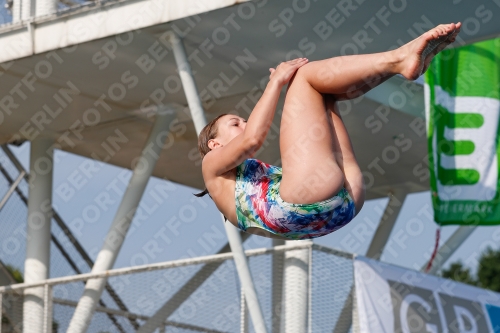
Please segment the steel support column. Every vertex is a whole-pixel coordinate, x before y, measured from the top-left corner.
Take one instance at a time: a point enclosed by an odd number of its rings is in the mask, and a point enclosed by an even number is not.
[[[281,313],[283,305],[282,299],[283,285],[284,258],[285,254],[282,252],[274,252],[272,255],[272,305],[271,309],[272,315],[271,314],[272,322],[272,333],[280,333]],[[278,246],[285,245],[285,240],[277,239],[272,240],[273,247]]]
[[[53,139],[41,138],[31,141],[30,157],[29,197],[28,205],[26,258],[24,272],[24,283],[31,283],[45,280],[49,278],[50,264],[50,253],[52,206],[53,155]],[[25,289],[23,307],[23,331],[31,333],[42,333],[44,321],[44,287]]]
[[[436,255],[431,268],[427,273],[430,274],[436,274],[437,272],[446,262],[452,255],[475,230],[477,226],[460,226],[439,249]],[[424,273],[427,266],[427,262],[421,269]]]
[[[240,235],[237,228],[230,223],[225,223],[222,215],[222,222],[224,223],[230,246],[234,256],[234,260],[241,284],[245,294],[245,298],[249,313],[253,323],[254,328],[257,333],[263,333],[267,332],[265,325],[265,323],[255,290],[248,264],[243,248]]]
[[[53,218],[56,224],[61,228],[63,232],[89,267],[91,270],[94,264],[94,263],[78,241],[71,232],[67,226],[54,208],[52,208]],[[11,151],[6,144],[0,146],[7,156],[19,172],[18,180],[21,176],[29,182],[29,176],[26,171],[15,156]],[[65,247],[63,247],[56,237],[52,233],[51,240],[65,258],[69,264],[77,274],[81,274],[81,272],[74,261],[69,255]],[[6,179],[8,183],[12,186],[22,202],[27,206],[28,204],[28,200],[17,186],[13,187],[17,180],[15,182],[0,164],[0,171]],[[122,311],[128,311],[126,306],[111,286],[112,285],[106,284],[105,289],[107,290],[111,297]],[[117,327],[120,332],[124,332],[117,320],[111,314],[107,314],[110,319]],[[134,319],[130,319],[132,326],[137,329],[139,326],[138,322]],[[100,305],[105,306],[104,302],[100,299]],[[21,312],[18,317],[22,319],[22,307]],[[21,321],[16,318],[17,322]]]
[[[170,40],[178,70],[188,104],[190,112],[196,131],[198,135],[206,124],[207,123],[203,108],[191,69],[182,40],[172,31],[170,35]]]
[[[167,108],[159,109],[156,120],[143,149],[142,153],[134,169],[133,174],[130,180],[107,236],[102,249],[99,253],[92,269],[92,273],[102,272],[112,268],[117,257],[149,179],[152,173],[163,147],[166,136],[165,134],[169,124],[175,117],[175,112]],[[104,287],[106,283],[106,279],[92,279],[87,282],[84,293],[80,300],[69,325],[68,332],[72,333],[81,332],[86,332],[96,306],[101,296]]]
[[[234,255],[235,262],[240,280],[245,293],[245,298],[247,301],[248,309],[256,332],[266,332],[265,324],[260,306],[257,297],[246,258],[239,233],[235,227],[224,222],[224,218],[221,214],[223,223],[225,224],[226,231],[231,249]],[[173,32],[170,35],[170,40],[181,80],[197,134],[201,131],[206,124],[206,120],[195,82],[182,40]]]
[[[283,303],[280,328],[281,332],[288,333],[299,333],[308,332],[308,327],[309,279],[310,249],[299,249],[297,250],[290,250],[285,252],[284,265],[283,292],[282,293]],[[286,241],[286,245],[293,245],[299,242],[312,244],[313,242],[309,240],[303,240],[299,241]]]

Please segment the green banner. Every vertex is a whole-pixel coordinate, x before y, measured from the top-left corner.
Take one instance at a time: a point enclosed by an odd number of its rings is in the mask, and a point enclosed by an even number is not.
[[[441,225],[454,224],[466,225],[470,224],[489,225],[500,224],[500,199],[499,154],[500,74],[500,39],[494,39],[458,48],[443,51],[435,57],[425,76],[425,98],[432,197],[435,221]]]

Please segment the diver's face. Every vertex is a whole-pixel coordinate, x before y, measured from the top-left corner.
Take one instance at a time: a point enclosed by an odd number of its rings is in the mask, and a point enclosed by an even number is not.
[[[244,131],[246,126],[246,121],[244,118],[234,115],[228,115],[221,117],[217,122],[217,137],[209,141],[209,148],[214,149],[219,148],[227,144]]]

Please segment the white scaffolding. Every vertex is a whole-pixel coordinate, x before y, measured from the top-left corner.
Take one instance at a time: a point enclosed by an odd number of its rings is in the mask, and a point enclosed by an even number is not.
[[[251,275],[245,255],[243,251],[242,241],[239,233],[234,226],[225,223],[225,217],[221,214],[231,249],[234,254],[237,269],[245,295],[246,302],[247,302],[250,315],[257,332],[262,333],[266,332],[263,316],[259,303]],[[198,134],[206,124],[203,108],[196,87],[193,75],[186,54],[182,40],[173,31],[170,35],[170,39],[174,53],[175,58],[192,118],[195,125],[196,131]],[[153,318],[156,320],[149,320],[142,326],[138,332],[143,333],[148,333],[152,332],[157,328],[158,318],[162,313],[157,311],[157,315]]]
[[[145,144],[142,154],[138,160],[133,173],[116,214],[105,241],[102,250],[100,251],[92,269],[94,273],[102,272],[112,268],[120,250],[140,201],[157,160],[165,143],[167,127],[176,115],[169,107],[165,107],[157,112],[155,123]],[[86,332],[91,318],[99,300],[106,283],[106,279],[95,279],[87,282],[84,294],[80,300],[72,319],[69,327],[68,332]]]
[[[49,279],[52,206],[53,140],[44,138],[39,138],[31,142],[30,169],[27,229],[27,243],[24,273],[24,279],[28,284]],[[49,322],[44,321],[44,314],[49,310],[45,302],[47,290],[43,288],[25,289],[23,312],[23,328],[24,332],[42,333],[47,331]]]
[[[335,288],[320,282],[325,279],[325,268],[331,272],[326,278],[336,280],[340,283],[353,284],[352,273],[353,254],[348,253],[317,245],[309,241],[295,242],[270,248],[262,248],[245,251],[245,257],[259,259],[261,264],[267,261],[266,257],[284,254],[284,258],[297,258],[297,254],[301,252],[307,253],[309,258],[302,258],[308,261],[307,275],[305,288],[308,292],[305,302],[308,309],[306,323],[299,323],[307,332],[311,332],[312,326],[311,306],[315,306],[319,308],[328,306],[336,319],[340,314],[340,303],[325,305],[325,301],[330,302],[334,299],[331,295],[325,299],[323,294],[335,295],[341,300],[346,297],[347,291],[342,294]],[[88,273],[50,279],[33,283],[24,283],[0,287],[0,299],[6,295],[18,294],[29,288],[40,288],[44,290],[42,301],[45,307],[43,318],[44,323],[51,323],[53,308],[59,306],[74,308],[78,305],[77,302],[59,296],[53,297],[52,292],[59,290],[56,294],[61,295],[61,290],[65,290],[73,283],[81,281],[98,280],[103,278],[110,279],[127,276],[127,280],[135,281],[132,277],[138,274],[141,278],[137,281],[141,281],[145,276],[139,274],[154,274],[153,281],[168,272],[179,271],[186,267],[191,267],[202,264],[206,266],[231,262],[236,266],[234,253],[221,253],[218,254],[159,263],[110,270],[99,273]],[[227,333],[227,330],[214,328],[209,316],[202,325],[194,323],[163,319],[157,326],[161,329],[169,326],[202,332],[221,333]],[[150,316],[130,311],[125,311],[96,305],[95,312],[111,315],[130,320],[138,319],[149,322]],[[239,325],[241,332],[248,332],[249,326],[245,293],[241,290]],[[293,295],[303,293],[299,284],[289,284],[285,291]],[[329,318],[318,318],[324,322],[315,325],[333,325],[335,319]],[[323,291],[316,289],[316,294],[309,293],[316,278],[316,288],[323,287]],[[209,283],[202,288],[206,292],[212,288]],[[265,264],[267,273],[271,273],[272,268]],[[311,273],[316,264],[317,274]],[[316,295],[316,301],[312,302],[312,295]],[[347,276],[348,280],[342,281],[343,277]],[[43,332],[51,332],[47,327]],[[271,324],[268,317],[267,325]],[[231,289],[226,282],[225,286]],[[129,288],[135,288],[132,284]],[[191,301],[196,300],[195,296]]]
[[[134,51],[145,46],[140,43],[148,38],[157,39],[157,30],[171,29],[179,20],[201,14],[213,16],[203,22],[230,22],[233,29],[231,39],[249,41],[254,34],[248,26],[255,23],[245,19],[238,21],[220,20],[222,14],[241,14],[239,9],[254,10],[267,1],[253,2],[234,0],[178,0],[167,2],[142,0],[132,1],[96,1],[92,6],[80,6],[73,14],[69,11],[55,14],[58,4],[57,0],[12,0],[13,25],[1,28],[0,46],[5,51],[0,54],[0,61],[5,72],[14,63],[16,75],[3,75],[6,81],[14,85],[23,74],[21,69],[30,67],[25,63],[58,58],[56,53],[66,47],[87,44],[92,49],[102,49],[103,45],[121,34],[143,32],[141,42],[134,41]],[[273,289],[271,302],[273,314],[284,301],[285,305],[270,326],[273,333],[311,330],[311,280],[312,248],[310,244],[286,253],[280,250],[271,251],[273,267],[272,272]],[[110,309],[98,303],[103,288],[111,288],[106,283],[107,275],[96,275],[94,280],[89,283],[86,293],[80,302],[58,299],[54,302],[76,308],[74,320],[79,322],[77,330],[72,326],[69,331],[84,331],[95,310],[110,315],[116,314],[130,319],[135,329],[139,329],[137,318],[147,323],[139,328],[141,332],[151,332],[158,328],[164,330],[166,325],[178,325],[166,319],[205,281],[210,278],[222,261],[202,261],[206,265],[172,297],[151,316],[133,314],[120,302],[120,310]],[[32,141],[32,158],[29,200],[28,234],[30,241],[27,248],[25,270],[27,282],[47,281],[49,264],[48,256],[51,237],[50,222],[38,229],[30,227],[31,216],[38,216],[50,221],[52,211],[41,206],[43,200],[46,207],[51,207],[51,173],[39,175],[34,171],[34,161],[44,159],[52,160],[51,140],[37,139]],[[92,272],[101,274],[111,269],[118,253],[133,215],[126,214],[135,210],[157,159],[161,149],[147,150],[155,154],[146,156],[147,144],[143,151],[143,160],[147,165],[146,172],[141,174],[136,170],[111,227],[109,237],[119,241],[105,243]],[[229,242],[220,252],[232,249],[241,287],[242,319],[241,332],[249,330],[249,317],[257,332],[265,332],[264,317],[250,271],[247,257],[243,251],[242,240],[249,235],[242,235],[228,223],[224,223]],[[206,123],[205,115],[189,62],[193,54],[187,55],[183,41],[176,33],[170,33],[169,39],[197,134]],[[43,283],[25,291],[24,309],[25,331],[34,332],[49,332],[51,322],[50,283]],[[367,255],[373,258],[379,258],[396,220],[399,209],[395,203],[404,201],[405,193],[393,192]],[[420,96],[414,89],[402,88],[403,83],[396,77],[384,90],[372,91],[367,95],[371,109],[373,101],[394,108],[390,98],[394,91],[410,98],[404,106],[395,108],[415,116],[420,110],[420,104],[414,103]],[[461,226],[439,251],[432,272],[436,271],[475,229]],[[11,117],[13,123],[26,122],[41,105],[31,102],[37,98],[27,99],[31,104],[21,104],[20,110]],[[253,77],[244,84],[228,91],[227,95],[216,97],[219,101],[232,96],[250,94],[256,81]],[[20,174],[10,182],[10,187],[0,202],[0,211],[28,173],[20,169]],[[213,60],[218,72],[222,66],[231,67],[224,51],[230,53],[242,44],[235,43],[224,49]],[[486,25],[477,35],[466,37],[468,42],[490,38],[499,32]],[[260,44],[253,44],[252,49],[260,63],[251,70],[261,68],[261,60],[270,63],[282,58],[278,51],[267,59],[257,52]],[[200,24],[189,42],[209,39],[215,31],[203,31],[208,25]],[[264,12],[275,16],[289,5],[285,0],[281,4],[271,1]],[[302,17],[315,19],[329,4],[319,4]],[[91,27],[88,33],[80,36],[70,33],[79,23]],[[159,115],[153,131],[164,129],[169,121]],[[354,17],[341,28],[351,31],[361,23]],[[332,49],[318,44],[316,56],[321,57],[331,53]],[[134,112],[138,110],[120,110],[119,116],[109,118],[109,123],[119,123],[124,112]],[[46,89],[52,95],[60,88],[57,83],[48,82]],[[3,125],[7,136],[12,136],[10,124],[6,116]],[[434,12],[450,17],[439,2]],[[90,105],[82,97],[77,106],[83,110]],[[74,66],[59,67],[59,78]],[[377,4],[367,2],[364,10],[377,10]],[[468,13],[473,5],[464,3],[460,10]],[[391,131],[396,128],[397,120],[384,125]],[[346,299],[344,308],[347,312],[345,318],[349,317],[350,299]],[[135,16],[139,17],[132,26],[125,18]],[[141,98],[147,95],[148,87],[135,95]],[[203,80],[211,79],[220,74],[212,71]],[[368,52],[377,51],[374,43],[366,46]],[[62,56],[67,64],[77,59],[75,52],[75,58]],[[54,245],[64,252],[64,246],[57,243],[52,235]],[[90,92],[94,87],[85,86],[81,91]],[[309,19],[294,21],[296,27]],[[413,16],[413,10],[408,10],[401,14]],[[277,41],[272,35],[265,43]],[[231,5],[241,5],[232,13]],[[400,23],[394,23],[394,31],[401,27]],[[65,128],[65,124],[58,123],[56,128]],[[84,260],[89,264],[93,263],[88,256]],[[54,214],[54,219],[59,223],[61,218]],[[143,126],[145,122],[136,122],[136,126]],[[58,132],[51,129],[42,134]],[[132,105],[137,105],[137,100],[130,100]],[[284,48],[297,45],[283,44]],[[196,325],[190,325],[191,329],[196,330]],[[415,165],[406,161],[403,165]],[[68,109],[66,113],[76,112]],[[84,150],[93,150],[86,146]],[[291,324],[295,319],[298,324]],[[382,182],[389,181],[383,177]]]

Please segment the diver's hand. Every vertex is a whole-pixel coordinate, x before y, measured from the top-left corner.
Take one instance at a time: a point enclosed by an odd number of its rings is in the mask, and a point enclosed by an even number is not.
[[[269,69],[271,73],[270,76],[270,81],[274,81],[283,86],[287,84],[298,69],[299,68],[304,65],[308,62],[308,58],[298,58],[292,60],[280,63],[276,68],[277,69],[271,68]]]

